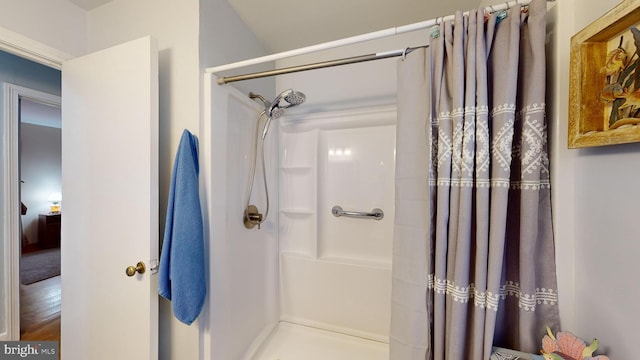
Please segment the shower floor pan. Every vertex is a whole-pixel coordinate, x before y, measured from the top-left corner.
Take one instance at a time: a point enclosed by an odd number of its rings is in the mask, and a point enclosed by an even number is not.
[[[379,360],[388,360],[389,344],[357,337],[286,322],[280,322],[269,336],[253,358],[253,360]]]

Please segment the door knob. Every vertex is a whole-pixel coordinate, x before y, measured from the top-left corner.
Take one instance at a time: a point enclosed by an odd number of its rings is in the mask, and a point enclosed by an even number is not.
[[[126,268],[126,275],[130,277],[134,276],[137,272],[141,274],[145,273],[146,269],[145,263],[141,261],[136,264],[136,266],[130,266]]]

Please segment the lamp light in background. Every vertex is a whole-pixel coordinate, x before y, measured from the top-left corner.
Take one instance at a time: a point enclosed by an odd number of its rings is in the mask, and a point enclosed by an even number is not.
[[[61,208],[60,203],[62,199],[62,196],[60,192],[55,192],[50,194],[47,200],[51,202],[50,211],[52,213],[60,213]]]

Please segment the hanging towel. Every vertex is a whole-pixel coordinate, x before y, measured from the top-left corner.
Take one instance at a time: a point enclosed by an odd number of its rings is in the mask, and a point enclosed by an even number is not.
[[[206,292],[203,227],[203,223],[199,197],[199,187],[198,142],[197,138],[188,131],[184,129],[175,160],[171,181],[168,202],[164,238],[159,267],[159,294],[172,302],[172,307],[175,317],[182,322],[189,325],[197,318],[203,306]]]

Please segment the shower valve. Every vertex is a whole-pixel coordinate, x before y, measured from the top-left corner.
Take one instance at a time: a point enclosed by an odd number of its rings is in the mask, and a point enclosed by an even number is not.
[[[249,205],[244,212],[244,224],[246,228],[251,229],[257,225],[260,230],[260,225],[263,220],[263,214],[259,213],[257,207],[254,205]]]

